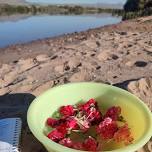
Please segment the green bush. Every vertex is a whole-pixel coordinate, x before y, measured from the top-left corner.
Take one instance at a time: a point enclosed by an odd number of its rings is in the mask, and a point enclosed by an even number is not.
[[[123,20],[130,19],[134,18],[139,17],[145,16],[152,15],[152,0],[127,0],[126,4],[124,6],[124,11]]]

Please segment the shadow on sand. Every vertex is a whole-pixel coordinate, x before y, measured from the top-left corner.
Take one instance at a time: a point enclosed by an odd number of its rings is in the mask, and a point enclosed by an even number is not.
[[[22,152],[46,152],[44,148],[32,134],[29,130],[26,119],[27,119],[27,111],[30,104],[36,97],[34,95],[27,93],[19,93],[15,94],[8,94],[1,96],[0,97],[0,119],[7,118],[16,117],[20,117],[22,120],[23,125],[22,130],[21,148]]]
[[[26,126],[27,125],[26,121],[27,111],[30,104],[35,98],[35,96],[31,94],[27,93],[19,93],[15,94],[6,94],[2,96],[0,96],[0,119],[7,118],[15,117],[19,117],[21,118],[23,122],[23,126]]]

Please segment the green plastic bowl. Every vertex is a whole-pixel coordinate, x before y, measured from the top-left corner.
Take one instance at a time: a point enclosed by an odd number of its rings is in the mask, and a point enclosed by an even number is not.
[[[81,151],[72,149],[65,147],[50,140],[46,136],[44,132],[46,127],[45,125],[46,119],[52,115],[54,111],[55,111],[61,106],[71,104],[73,105],[83,100],[86,101],[91,98],[96,99],[101,109],[106,109],[111,106],[117,105],[121,106],[122,110],[122,114],[127,121],[131,129],[133,135],[135,139],[134,143],[125,147],[121,148],[114,145],[110,145],[111,147],[105,151],[118,152],[134,152],[142,147],[148,142],[152,135],[152,115],[150,111],[146,105],[139,99],[137,97],[126,91],[116,87],[99,83],[84,82],[80,83],[74,83],[63,85],[56,87],[52,88],[44,93],[40,96],[35,99],[30,106],[28,111],[27,118],[29,127],[34,135],[45,147],[49,152],[83,152]]]

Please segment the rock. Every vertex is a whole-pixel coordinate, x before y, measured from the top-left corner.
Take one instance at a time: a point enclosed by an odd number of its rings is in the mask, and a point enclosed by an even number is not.
[[[70,62],[69,60],[68,64],[70,68],[71,69],[81,66],[81,64],[80,60],[74,59],[70,59]]]
[[[83,42],[86,46],[92,49],[98,48],[96,47],[98,46],[96,42],[96,41],[91,40],[87,40]]]
[[[44,68],[52,65],[52,63],[50,62],[45,62],[40,64],[39,63],[39,68]]]
[[[146,78],[142,78],[136,81],[131,81],[128,85],[127,87],[128,91],[129,91],[134,94],[140,98],[148,105],[152,112],[152,77],[148,77]]]
[[[10,84],[13,85],[17,84],[25,80],[26,78],[27,77],[19,76]]]
[[[12,67],[11,66],[11,65],[6,64],[2,64],[2,67],[0,69],[0,75],[10,72]]]
[[[17,79],[17,74],[18,76],[17,70],[16,72],[15,70],[11,72],[3,76],[5,77],[2,79],[0,79],[0,88],[6,87],[7,86],[11,84]]]
[[[47,82],[41,85],[35,89],[32,93],[33,94],[36,96],[40,95],[40,94],[50,88],[54,85],[54,82],[52,81],[48,81],[50,82]]]
[[[63,73],[64,71],[64,65],[62,64],[63,65],[59,65],[55,67],[55,71],[59,73]]]
[[[91,76],[90,75],[87,71],[83,70],[79,72],[73,74],[69,80],[71,82],[76,82],[89,81],[91,80]]]
[[[29,85],[31,84],[27,85],[23,85],[19,86],[15,89],[11,92],[13,93],[27,93],[32,91],[30,91],[33,87],[33,85]]]
[[[33,76],[28,75],[26,78],[26,81],[25,79],[24,84],[33,84],[35,80],[33,77]]]
[[[42,55],[38,55],[36,58],[37,61],[39,62],[43,62],[49,60],[49,59],[48,55],[44,54],[40,54]]]
[[[125,63],[125,65],[130,67],[134,65],[134,62],[133,61],[129,61]]]
[[[5,87],[6,83],[3,79],[0,79],[0,88],[1,88]]]
[[[1,89],[0,90],[0,96],[4,95],[10,92],[11,91],[7,88],[3,88]]]
[[[105,52],[100,53],[97,57],[100,61],[105,61],[109,58],[109,54],[108,53],[104,51]]]
[[[37,66],[37,62],[36,64],[32,58],[28,58],[30,59],[22,60],[23,59],[19,60],[18,64],[19,68],[19,73],[26,71],[36,66]]]

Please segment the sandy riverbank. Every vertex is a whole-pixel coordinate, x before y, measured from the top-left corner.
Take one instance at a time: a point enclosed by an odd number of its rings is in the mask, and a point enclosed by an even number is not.
[[[14,45],[0,50],[0,118],[6,117],[21,116],[25,121],[27,108],[32,100],[38,95],[53,86],[70,82],[91,81],[102,82],[115,85],[126,89],[140,97],[149,107],[152,111],[152,17],[145,18],[142,18],[130,21],[123,22],[116,25],[108,26],[79,33],[70,34],[55,38],[41,40],[21,45]],[[28,130],[25,122],[24,125],[25,129],[23,133],[23,141],[22,152],[37,152],[44,151],[40,144],[36,141]],[[152,152],[152,142],[149,142],[140,152]]]

